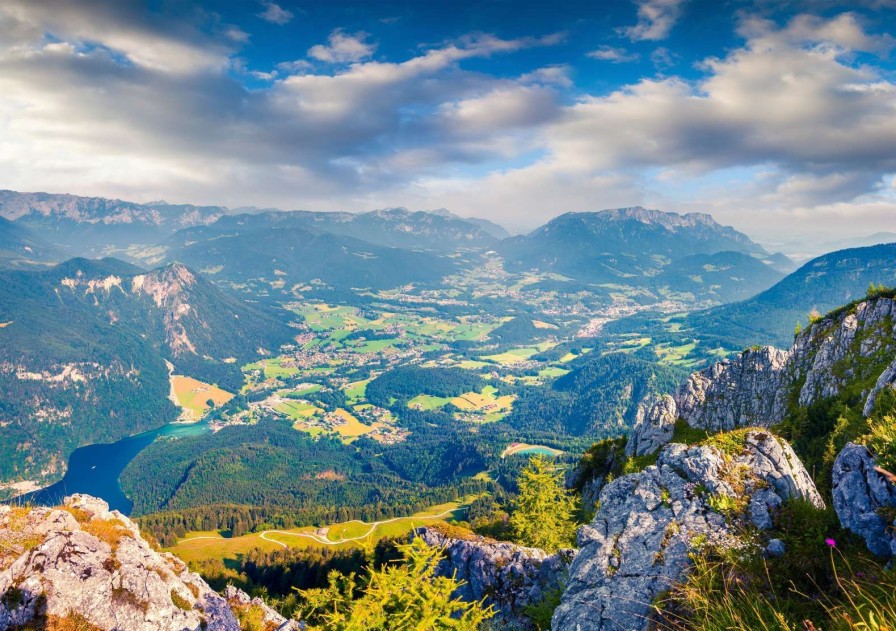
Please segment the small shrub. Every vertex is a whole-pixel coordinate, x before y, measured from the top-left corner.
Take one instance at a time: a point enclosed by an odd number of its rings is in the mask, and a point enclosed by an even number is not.
[[[544,593],[542,599],[535,603],[530,603],[523,608],[523,615],[530,620],[536,631],[549,631],[551,628],[551,620],[554,612],[561,602],[562,590],[559,588],[555,588]]]
[[[870,432],[864,442],[875,455],[879,466],[890,471],[896,470],[896,416],[888,415],[879,420],[871,421],[870,426]]]
[[[671,442],[689,445],[693,445],[701,442],[707,439],[711,434],[705,430],[693,428],[683,419],[679,418],[675,424]]]
[[[258,605],[248,605],[250,606],[235,607],[234,611],[239,623],[241,631],[268,631],[264,616],[264,611],[262,607]]]
[[[633,456],[625,460],[622,469],[623,469],[622,473],[627,475],[628,474],[638,473],[650,466],[655,465],[659,454],[648,454],[641,456]]]

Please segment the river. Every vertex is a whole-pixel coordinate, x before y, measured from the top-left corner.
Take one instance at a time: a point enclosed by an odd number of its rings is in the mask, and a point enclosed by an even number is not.
[[[130,514],[132,503],[121,489],[119,478],[127,464],[158,437],[178,437],[199,435],[210,430],[206,422],[188,424],[169,424],[154,430],[125,438],[113,443],[88,445],[77,449],[70,455],[67,471],[62,480],[48,487],[20,496],[15,500],[40,505],[56,505],[61,503],[63,497],[76,493],[86,493],[103,499],[109,503],[111,509],[118,510],[126,515]]]

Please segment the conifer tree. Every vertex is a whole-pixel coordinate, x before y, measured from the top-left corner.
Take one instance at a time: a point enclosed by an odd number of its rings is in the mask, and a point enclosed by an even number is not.
[[[435,576],[441,553],[439,548],[431,547],[416,537],[411,543],[399,547],[404,559],[403,563],[384,565],[381,570],[370,569],[364,587],[358,588],[355,574],[345,575],[333,570],[328,577],[329,586],[321,589],[298,590],[305,601],[302,618],[312,625],[311,630],[344,631],[474,631],[493,615],[492,609],[483,607],[482,603],[467,603],[451,596],[463,583],[452,578]]]
[[[551,553],[562,547],[573,545],[576,524],[573,517],[576,502],[563,485],[561,472],[555,468],[553,462],[542,456],[534,456],[521,472],[518,481],[519,493],[515,501],[515,509],[510,519],[516,540],[523,545],[539,548]]]

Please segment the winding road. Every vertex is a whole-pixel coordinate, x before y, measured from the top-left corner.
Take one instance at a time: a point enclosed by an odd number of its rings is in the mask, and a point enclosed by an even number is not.
[[[274,534],[309,538],[320,544],[327,545],[338,545],[361,540],[370,536],[378,526],[402,520],[418,519],[423,520],[438,519],[446,516],[466,506],[460,506],[434,515],[425,515],[410,517],[401,517],[369,523],[358,520],[352,520],[342,523],[358,523],[370,527],[365,534],[354,537],[346,538],[334,541],[327,539],[315,534],[274,530],[265,530],[260,533],[260,538],[268,542],[276,544],[284,548],[290,547],[285,543],[268,537],[269,534]],[[206,539],[219,540],[223,537],[205,536],[196,536],[183,539],[178,543],[189,541]]]

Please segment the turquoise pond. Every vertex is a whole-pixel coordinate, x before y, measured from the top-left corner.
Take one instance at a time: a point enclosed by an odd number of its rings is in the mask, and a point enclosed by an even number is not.
[[[127,464],[158,437],[180,437],[200,435],[209,431],[208,424],[201,422],[190,424],[170,424],[154,430],[122,439],[114,443],[89,445],[76,449],[69,458],[67,471],[62,480],[48,487],[20,496],[17,500],[40,505],[55,505],[61,503],[62,498],[73,493],[86,493],[106,500],[110,507],[127,515],[132,510],[132,503],[120,488],[119,477]]]

